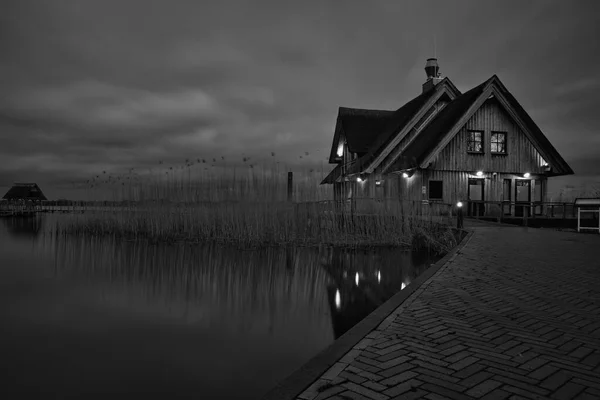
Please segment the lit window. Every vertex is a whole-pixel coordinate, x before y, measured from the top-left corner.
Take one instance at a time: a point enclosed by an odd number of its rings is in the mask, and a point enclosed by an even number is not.
[[[492,132],[491,137],[491,152],[493,153],[502,154],[506,154],[506,133],[502,132]]]
[[[469,131],[468,134],[467,152],[483,153],[483,132],[481,131]]]

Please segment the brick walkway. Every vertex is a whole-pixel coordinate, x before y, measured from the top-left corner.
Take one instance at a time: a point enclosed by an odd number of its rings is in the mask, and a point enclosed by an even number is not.
[[[600,399],[600,236],[516,227],[496,226],[467,222],[476,232],[458,254],[416,291],[377,328],[368,335],[297,398],[302,399],[482,399]]]

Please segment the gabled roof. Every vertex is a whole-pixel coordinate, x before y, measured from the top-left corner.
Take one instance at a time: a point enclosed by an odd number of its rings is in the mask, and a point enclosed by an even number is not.
[[[459,103],[452,102],[438,117],[444,120],[432,121],[418,137],[413,147],[406,152],[406,159],[416,159],[418,167],[424,168],[443,148],[474,113],[487,99],[492,94],[508,114],[519,126],[523,132],[536,148],[546,161],[552,165],[553,171],[549,176],[566,175],[573,174],[574,172],[514,97],[506,88],[497,76],[493,75],[490,79],[466,93],[464,98],[459,97],[455,101],[461,99]]]
[[[344,132],[349,151],[356,153],[366,153],[372,144],[383,129],[389,122],[394,113],[393,111],[359,109],[353,108],[339,107],[338,120]]]
[[[413,99],[395,111],[381,134],[377,137],[376,142],[374,142],[366,158],[363,162],[373,158],[377,154],[382,151],[385,146],[413,117],[436,92],[435,90],[429,90]]]
[[[362,153],[368,155],[367,159],[363,160],[363,164],[368,159],[374,158],[396,134],[400,130],[418,113],[427,101],[433,97],[436,92],[435,88],[421,94],[408,102],[395,111],[379,110],[369,110],[343,107],[339,108],[329,161],[331,163],[335,163],[337,147],[341,135],[345,134],[350,152]],[[450,91],[460,93],[448,78],[445,78],[436,85],[436,89],[443,86],[448,87]]]
[[[37,184],[33,183],[15,183],[11,189],[3,196],[3,199],[10,200],[47,200],[47,199]]]
[[[321,183],[332,183],[342,177],[342,170],[346,176],[365,172],[376,167],[400,138],[398,136],[404,128],[410,129],[409,122],[415,120],[426,104],[430,104],[442,95],[442,90],[446,90],[451,100],[416,136],[403,151],[399,158],[392,164],[395,169],[425,168],[427,163],[440,151],[472,115],[490,95],[495,94],[500,103],[517,123],[543,156],[554,168],[552,175],[573,174],[573,171],[510,92],[504,86],[496,75],[462,95],[446,77],[433,89],[418,96],[393,113],[385,112],[385,117],[380,115],[379,123],[385,119],[388,121],[380,134],[369,133],[368,138],[361,143],[359,127],[352,133],[355,147],[368,151],[344,168],[340,163]],[[374,113],[364,118],[375,117],[377,110],[362,110]],[[337,146],[336,138],[333,146]],[[438,97],[433,99],[437,92]],[[446,86],[441,85],[445,81]],[[367,143],[362,147],[358,146]]]
[[[430,122],[414,139],[403,152],[400,159],[395,164],[396,168],[398,165],[402,169],[407,169],[416,167],[422,162],[424,158],[444,136],[448,131],[467,111],[479,97],[490,80],[488,80],[481,84],[461,95],[456,98],[434,117]]]
[[[338,164],[322,181],[320,184],[332,184],[337,181],[338,178],[341,177],[342,173],[342,164]]]
[[[504,86],[498,78],[498,84],[501,88],[503,92],[502,94],[506,97],[509,103],[518,116],[526,125],[544,150],[548,152],[552,160],[546,160],[549,162],[553,162],[563,170],[563,174],[568,176],[575,173],[543,133],[539,127],[516,99]]]

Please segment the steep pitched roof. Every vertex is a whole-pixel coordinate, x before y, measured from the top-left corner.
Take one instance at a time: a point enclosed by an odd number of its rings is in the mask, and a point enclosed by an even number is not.
[[[524,122],[526,126],[530,129],[541,146],[548,151],[556,164],[557,162],[563,171],[561,175],[570,175],[575,173],[543,133],[539,127],[516,99],[504,86],[498,79],[498,83],[510,104],[517,114]]]
[[[383,129],[389,122],[394,113],[393,111],[359,109],[353,108],[339,107],[338,119],[345,135],[349,151],[356,153],[366,153],[372,144],[381,133]]]
[[[320,184],[332,184],[337,181],[337,180],[342,174],[342,164],[338,164],[322,181]]]
[[[423,93],[409,101],[395,111],[377,110],[369,110],[343,107],[339,108],[329,161],[331,163],[336,163],[336,151],[340,136],[344,133],[351,151],[367,156],[361,162],[365,164],[374,158],[384,149],[386,144],[418,113],[426,102],[435,95],[436,90],[430,90]],[[446,86],[452,91],[460,93],[448,78],[445,78],[435,86],[439,87]]]
[[[419,166],[423,159],[435,146],[448,131],[468,110],[481,94],[490,80],[488,80],[459,96],[451,102],[437,115],[433,119],[414,139],[403,152],[400,158],[395,164],[396,167],[400,166],[402,170]]]
[[[433,121],[419,136],[411,151],[405,154],[407,159],[415,159],[420,167],[425,167],[424,163],[429,162],[448,142],[461,126],[456,123],[461,119],[470,118],[474,111],[473,104],[483,104],[489,94],[494,95],[515,122],[517,122],[525,134],[544,158],[552,165],[552,172],[548,175],[552,176],[573,174],[574,172],[515,98],[506,88],[497,76],[493,75],[490,79],[468,92],[469,96],[462,99],[462,107],[456,104],[456,112],[450,115],[449,108],[454,102],[447,107],[446,113],[439,115],[440,118],[447,116],[445,121]]]
[[[33,183],[15,183],[11,189],[3,196],[3,199],[10,200],[47,200],[47,199],[37,184]]]

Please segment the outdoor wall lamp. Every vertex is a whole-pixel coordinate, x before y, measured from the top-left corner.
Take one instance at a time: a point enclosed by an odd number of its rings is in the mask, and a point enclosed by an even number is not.
[[[381,181],[380,180],[376,180],[375,183],[376,186],[380,186],[381,185]]]
[[[413,174],[413,172],[411,171],[406,171],[402,173],[403,178],[410,178]]]
[[[524,179],[525,178],[529,178],[530,176],[530,174],[531,173],[527,172],[523,174]]]
[[[464,205],[463,204],[460,200],[459,202],[456,203],[458,204],[456,204],[458,208],[460,208]]]
[[[476,174],[476,176],[480,177],[483,176],[483,171],[477,171]]]

